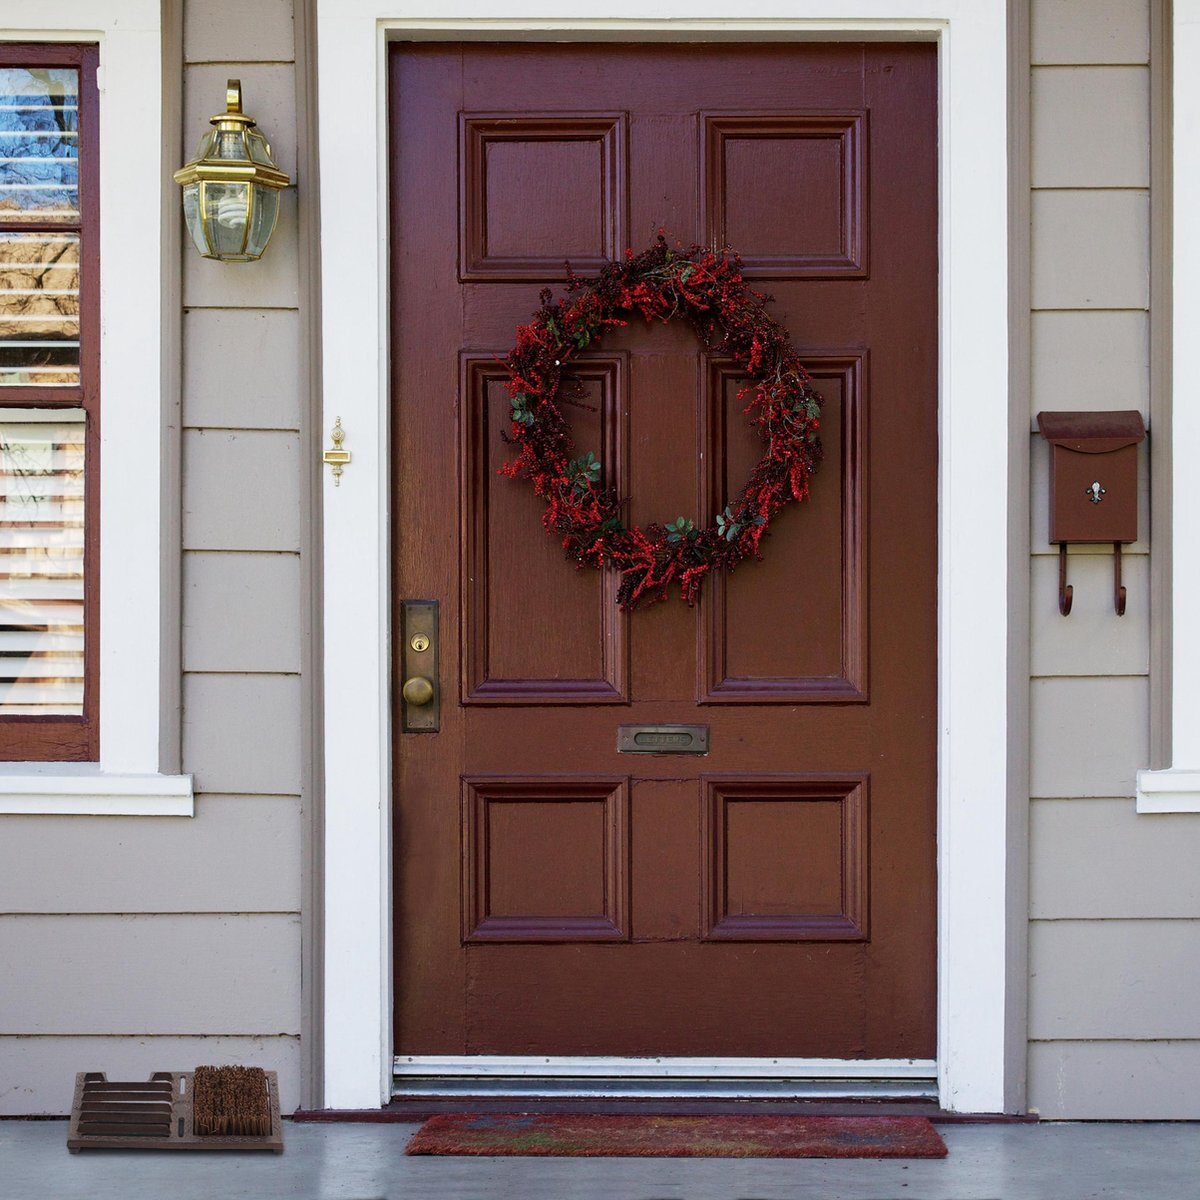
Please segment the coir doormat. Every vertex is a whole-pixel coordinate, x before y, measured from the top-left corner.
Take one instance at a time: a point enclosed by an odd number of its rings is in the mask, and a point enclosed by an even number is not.
[[[430,1117],[406,1147],[410,1155],[678,1157],[939,1158],[947,1155],[946,1145],[928,1120],[920,1117],[882,1117],[563,1115],[483,1115],[458,1114]]]

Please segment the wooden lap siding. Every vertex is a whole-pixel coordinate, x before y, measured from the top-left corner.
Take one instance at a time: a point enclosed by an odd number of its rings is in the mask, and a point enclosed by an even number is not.
[[[1200,1117],[1200,1009],[1196,1007],[1194,962],[1200,946],[1200,894],[1192,865],[1200,851],[1200,823],[1186,816],[1140,816],[1134,812],[1134,773],[1149,764],[1150,526],[1147,448],[1141,454],[1140,542],[1127,548],[1128,615],[1118,620],[1111,609],[1112,565],[1108,553],[1073,554],[1074,610],[1066,620],[1057,613],[1055,548],[1046,541],[1047,451],[1041,438],[1031,434],[1031,714],[1029,1104],[1047,1117]],[[1032,0],[1032,409],[1150,408],[1150,5],[1158,0]]]
[[[284,1111],[300,1104],[303,687],[301,673],[305,466],[300,449],[302,347],[295,191],[291,188],[268,256],[248,268],[204,262],[187,247],[183,277],[183,770],[196,776],[195,818],[7,817],[0,846],[0,960],[13,965],[0,1004],[0,1113],[67,1112],[75,1070],[98,1069],[123,1078],[208,1062],[247,1062],[279,1071]],[[282,167],[296,177],[296,85],[291,0],[269,0],[250,6],[219,0],[189,0],[184,6],[184,120],[176,155],[184,162],[223,101],[226,79],[240,76],[249,110],[261,120]]]

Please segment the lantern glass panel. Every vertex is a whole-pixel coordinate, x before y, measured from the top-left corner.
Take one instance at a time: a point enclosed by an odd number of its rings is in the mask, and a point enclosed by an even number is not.
[[[247,158],[244,138],[240,132],[232,131],[220,131],[215,134],[215,143],[212,157],[224,160],[236,160],[243,161]]]
[[[200,210],[200,183],[191,183],[184,186],[183,191],[183,208],[186,226],[198,251],[203,255],[207,255],[209,251]]]
[[[278,216],[280,201],[280,189],[261,186],[255,186],[254,206],[246,249],[246,254],[252,258],[258,258],[264,251],[274,229]]]
[[[269,144],[263,136],[255,130],[251,129],[246,132],[246,141],[250,159],[256,163],[268,166],[274,166]]]
[[[248,183],[210,182],[204,184],[204,199],[205,229],[211,253],[221,256],[239,256],[243,254],[249,211],[250,192]]]

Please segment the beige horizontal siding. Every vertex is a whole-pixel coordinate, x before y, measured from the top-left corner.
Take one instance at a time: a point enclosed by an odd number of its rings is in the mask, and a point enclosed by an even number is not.
[[[1200,1120],[1200,1041],[1037,1041],[1029,1047],[1029,1089],[1032,1103],[1045,1118],[1139,1120]]]
[[[1150,583],[1148,556],[1124,556],[1122,574],[1128,595],[1126,616],[1116,620],[1113,599],[1114,571],[1111,550],[1105,555],[1070,555],[1069,580],[1074,588],[1070,617],[1063,618],[1058,608],[1058,557],[1038,556],[1032,559],[1031,595],[1031,673],[1036,676],[1112,676],[1143,675],[1148,671],[1149,649]]]
[[[299,911],[300,903],[301,806],[298,797],[197,796],[194,819],[126,817],[6,817],[3,830],[5,868],[0,874],[0,914],[209,912],[234,913]],[[20,978],[15,972],[8,976],[10,988]]]
[[[1092,920],[1033,921],[1030,931],[1030,963],[1029,1030],[1031,1039],[1200,1039],[1200,920]]]
[[[183,560],[183,667],[189,672],[298,673],[301,665],[301,563],[299,555],[286,553],[187,552]],[[213,615],[224,611],[231,619],[216,621]]]
[[[1117,67],[1057,67],[1035,67],[1032,78],[1032,176],[1034,188],[1147,188],[1149,184],[1149,68],[1141,66]]]
[[[1149,313],[1142,311],[1050,311],[1032,313],[1032,366],[1031,419],[1040,410],[1105,410],[1138,409],[1146,419],[1149,413],[1150,367]]]
[[[297,552],[301,549],[300,462],[300,435],[288,432],[187,430],[183,438],[183,534],[185,550],[268,550]],[[224,609],[212,616],[223,621],[237,617]]]
[[[184,678],[183,749],[184,769],[194,774],[198,790],[238,794],[298,795],[301,789],[302,719],[301,678],[294,675],[192,674]],[[220,864],[214,864],[215,882],[220,879]]]
[[[1151,566],[1149,441],[1139,448],[1139,540],[1123,552],[1128,605],[1125,617],[1114,614],[1112,546],[1072,546],[1068,564],[1075,602],[1068,618],[1058,613],[1058,548],[1048,541],[1049,447],[1035,432],[1031,439],[1030,545],[1031,801],[1029,817],[1030,954],[1028,1101],[1046,1117],[1175,1117],[1200,1115],[1200,1092],[1193,1081],[1200,1055],[1200,1006],[1193,999],[1200,976],[1200,874],[1191,866],[1200,847],[1200,828],[1189,818],[1138,815],[1133,800],[1136,770],[1149,765]],[[1150,0],[1032,0],[1031,142],[1032,278],[1030,418],[1042,410],[1136,410],[1150,417]]]
[[[249,310],[231,309],[190,309],[183,318],[184,372],[183,418],[186,427],[296,430],[300,425],[301,326],[298,312],[290,310]]]
[[[1145,677],[1105,677],[1101,678],[1044,678],[1031,681],[1031,794],[1035,797],[1118,797],[1134,795],[1136,770],[1148,761],[1149,687]]]
[[[300,1100],[301,922],[304,820],[302,661],[306,576],[302,481],[311,460],[300,449],[306,345],[302,341],[297,233],[297,191],[286,190],[277,234],[261,263],[231,266],[203,260],[186,244],[183,253],[182,331],[183,481],[183,769],[195,775],[199,791],[194,818],[7,817],[0,835],[0,1113],[67,1112],[76,1070],[99,1069],[116,1078],[146,1078],[151,1071],[227,1062],[256,1064],[279,1071],[284,1109],[292,1110]],[[193,154],[210,116],[223,109],[226,79],[241,78],[247,110],[259,120],[284,170],[296,175],[297,143],[292,0],[186,0],[185,59],[183,74],[185,119],[179,135],[179,162]]]
[[[1149,306],[1149,197],[1146,192],[1123,190],[1034,191],[1032,201],[1032,272],[1033,306],[1037,309],[1143,309]]]
[[[112,1081],[144,1080],[158,1070],[191,1070],[200,1065],[251,1065],[278,1072],[282,1110],[289,1114],[300,1104],[299,1053],[298,1039],[293,1036],[94,1037],[84,1036],[0,1037],[0,1115],[42,1114],[63,1116],[70,1113],[76,1072],[95,1070],[105,1072]],[[88,1184],[90,1196],[101,1195],[94,1177]]]
[[[1149,0],[1033,0],[1031,18],[1032,61],[1036,64],[1140,64],[1149,61]]]
[[[294,23],[291,0],[208,0],[190,0],[185,4],[184,55],[186,62],[226,62],[234,55],[242,66],[248,62],[291,61],[295,53]]]
[[[20,988],[6,988],[0,1003],[0,1034],[162,1035],[299,1033],[300,925],[297,915],[173,915],[7,916],[0,919],[0,962],[21,964]],[[220,860],[209,862],[213,873],[220,871]]]
[[[1139,815],[1131,799],[1049,799],[1033,801],[1030,817],[1031,865],[1030,892],[1031,916],[1045,919],[1200,918],[1200,823],[1190,814]]]

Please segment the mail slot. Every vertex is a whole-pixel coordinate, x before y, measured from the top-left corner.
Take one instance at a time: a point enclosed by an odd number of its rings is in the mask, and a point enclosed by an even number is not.
[[[708,754],[709,731],[707,725],[625,725],[618,728],[617,750],[621,753],[665,754]]]

